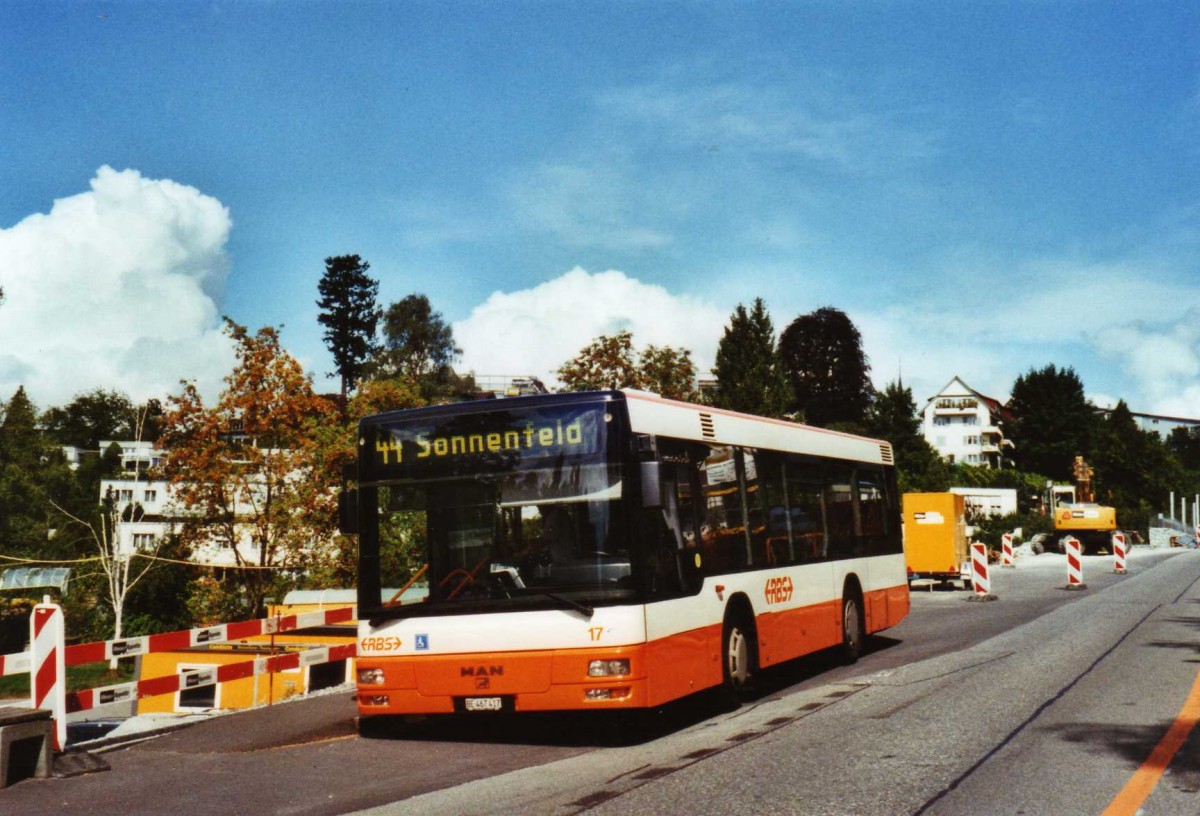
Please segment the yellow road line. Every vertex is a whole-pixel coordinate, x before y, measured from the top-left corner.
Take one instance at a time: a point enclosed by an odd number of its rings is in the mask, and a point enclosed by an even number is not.
[[[1198,675],[1187,699],[1173,723],[1151,753],[1104,811],[1102,816],[1134,816],[1144,801],[1151,793],[1200,718],[1200,675]]]

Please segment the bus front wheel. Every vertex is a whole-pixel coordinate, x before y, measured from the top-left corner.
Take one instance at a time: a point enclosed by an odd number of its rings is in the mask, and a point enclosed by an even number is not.
[[[843,633],[842,654],[844,661],[848,664],[855,663],[862,654],[865,638],[865,624],[861,601],[857,593],[851,592],[843,597],[842,612]]]

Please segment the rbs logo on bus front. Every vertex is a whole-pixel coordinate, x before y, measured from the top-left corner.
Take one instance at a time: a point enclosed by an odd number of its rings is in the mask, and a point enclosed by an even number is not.
[[[785,603],[791,599],[793,592],[793,584],[792,579],[788,576],[770,578],[766,583],[764,591],[765,599],[768,604]]]

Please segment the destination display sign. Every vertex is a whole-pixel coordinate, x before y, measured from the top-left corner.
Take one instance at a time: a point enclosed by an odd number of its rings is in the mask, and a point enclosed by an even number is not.
[[[378,426],[372,439],[360,440],[372,462],[372,470],[389,477],[412,478],[433,478],[480,472],[500,472],[548,465],[552,462],[594,457],[605,450],[607,429],[604,405],[570,405],[533,409],[472,413],[424,419],[401,420]]]

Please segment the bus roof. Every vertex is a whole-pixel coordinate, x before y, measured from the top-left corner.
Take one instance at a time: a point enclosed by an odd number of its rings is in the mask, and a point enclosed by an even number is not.
[[[361,423],[373,425],[391,420],[416,416],[438,416],[496,411],[532,405],[559,405],[587,402],[622,402],[626,405],[631,429],[635,433],[647,434],[715,444],[725,444],[887,465],[894,463],[890,442],[810,426],[785,420],[768,418],[663,398],[657,394],[630,389],[608,391],[555,393],[454,403],[395,411],[364,418]]]

